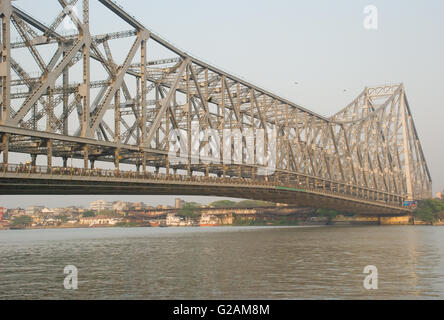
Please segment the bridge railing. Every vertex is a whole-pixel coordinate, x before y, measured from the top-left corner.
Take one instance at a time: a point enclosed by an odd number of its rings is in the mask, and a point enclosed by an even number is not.
[[[107,169],[95,168],[87,169],[74,167],[40,166],[32,166],[28,164],[8,164],[0,163],[0,174],[11,173],[30,175],[72,176],[122,180],[123,179],[144,180],[191,183],[204,183],[211,184],[257,186],[270,187],[283,191],[315,192],[330,195],[346,196],[361,200],[375,201],[401,207],[404,201],[402,196],[368,188],[356,186],[298,174],[294,173],[289,176],[287,172],[283,180],[279,174],[272,176],[255,176],[254,178],[234,177],[227,178],[211,176],[190,176],[178,174],[171,174],[151,172],[124,171],[117,169]]]

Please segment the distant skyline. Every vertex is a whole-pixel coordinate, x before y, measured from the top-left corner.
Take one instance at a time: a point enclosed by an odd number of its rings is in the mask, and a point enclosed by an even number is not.
[[[109,201],[142,202],[150,206],[167,205],[175,206],[175,198],[179,198],[189,202],[197,202],[203,204],[207,204],[221,199],[217,197],[180,196],[139,196],[141,195],[127,196],[101,195],[73,195],[68,197],[63,195],[53,195],[49,196],[43,195],[38,196],[34,195],[28,195],[24,196],[11,196],[13,199],[6,199],[6,196],[1,196],[0,201],[0,206],[10,209],[11,208],[25,208],[31,206],[44,206],[50,208],[65,208],[71,206],[76,206],[88,208],[92,201],[101,200]],[[236,201],[240,201],[242,199],[226,198],[222,199],[229,199]]]
[[[395,83],[404,83],[418,133],[433,180],[433,194],[444,189],[444,44],[442,40],[444,27],[444,0],[416,1],[397,0],[385,1],[338,0],[298,1],[288,0],[268,1],[264,0],[242,1],[226,0],[222,2],[197,0],[182,1],[178,0],[150,1],[138,0],[118,0],[119,4],[142,23],[178,47],[191,54],[273,92],[319,114],[330,116],[351,102],[366,86]],[[45,206],[56,207],[77,202],[82,205],[96,199],[130,199],[134,197],[112,196],[38,196]],[[378,30],[367,30],[363,28],[364,8],[370,4],[377,7],[379,15]],[[36,204],[34,196],[0,196],[0,206],[11,207]],[[30,0],[19,0],[14,3],[26,10],[32,8],[32,14],[37,17],[49,14],[49,9]],[[133,196],[149,204],[163,203],[172,205],[176,196]],[[108,22],[106,15],[93,16],[94,23],[107,28]],[[194,201],[206,203],[215,198],[191,197]],[[91,7],[100,5],[91,0]]]

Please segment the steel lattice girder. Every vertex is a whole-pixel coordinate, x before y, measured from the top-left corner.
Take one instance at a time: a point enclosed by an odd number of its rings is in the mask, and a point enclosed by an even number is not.
[[[200,129],[215,129],[223,136],[222,129],[275,129],[277,133],[275,148],[278,173],[292,172],[404,196],[413,200],[431,196],[431,179],[409,108],[403,85],[395,85],[367,88],[347,107],[330,118],[326,118],[195,58],[180,50],[146,28],[112,1],[98,0],[105,10],[111,10],[115,17],[126,22],[131,29],[107,34],[91,35],[89,1],[82,0],[82,18],[71,9],[78,1],[52,1],[60,7],[60,12],[49,26],[16,7],[8,0],[1,0],[0,11],[3,27],[0,68],[1,84],[1,107],[0,130],[5,136],[3,149],[27,153],[81,158],[130,163],[170,168],[168,133],[174,129],[181,129],[190,142],[191,122],[198,121]],[[252,178],[259,165],[232,166],[193,164],[190,159],[189,164],[175,167],[190,172],[194,171]],[[110,42],[123,38],[131,39],[132,43],[122,63],[115,60]],[[39,68],[37,77],[16,59],[15,51],[26,49]],[[64,36],[57,30],[67,15],[74,23],[78,32]],[[92,63],[101,65],[104,79],[91,81]],[[165,53],[162,58],[150,59],[150,46],[162,47]],[[50,46],[58,46],[51,57],[45,59],[38,49]],[[20,41],[10,42],[13,30],[20,37]],[[83,72],[76,80],[72,70],[77,67]],[[53,139],[50,149],[43,141]]]

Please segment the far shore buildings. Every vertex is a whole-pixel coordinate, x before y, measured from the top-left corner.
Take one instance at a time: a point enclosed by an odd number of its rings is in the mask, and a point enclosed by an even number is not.
[[[93,226],[102,225],[114,225],[121,221],[121,219],[106,217],[108,216],[97,216],[93,217],[84,217],[80,218],[79,223],[83,225]]]
[[[122,201],[116,201],[112,203],[112,210],[118,212],[120,212],[128,210],[130,206],[130,203]]]
[[[176,198],[175,201],[175,207],[176,209],[180,209],[184,208],[185,202],[185,201],[179,198]]]
[[[42,212],[43,209],[47,209],[43,206],[30,206],[25,209],[25,214],[29,216],[33,216],[37,214],[38,213]]]
[[[171,214],[168,214],[165,221],[167,227],[168,226],[192,226],[194,223],[192,219],[188,219],[177,215],[173,213],[169,213]]]
[[[444,200],[444,190],[441,192],[436,193],[435,199],[436,198],[442,200]]]
[[[68,207],[56,208],[49,208],[42,206],[30,206],[25,209],[23,213],[29,216],[46,216],[51,217],[49,216],[68,215],[78,215],[84,212],[83,208],[72,206]],[[20,209],[11,209],[7,211],[11,216],[20,215]]]
[[[148,205],[143,202],[130,202],[120,201],[108,202],[104,200],[98,200],[90,203],[89,210],[96,212],[107,211],[113,211],[117,213],[124,213],[130,211],[139,211],[152,210],[155,208]],[[159,205],[156,209],[170,209],[172,206]]]
[[[144,210],[147,209],[147,205],[145,203],[141,202],[134,202],[136,203],[132,203],[132,209],[138,211]]]
[[[104,200],[98,200],[90,203],[90,205],[89,209],[93,211],[98,211],[98,212],[106,210],[112,210],[112,203]]]
[[[54,209],[44,208],[40,211],[42,215],[44,215],[51,216],[55,214],[57,212]]]

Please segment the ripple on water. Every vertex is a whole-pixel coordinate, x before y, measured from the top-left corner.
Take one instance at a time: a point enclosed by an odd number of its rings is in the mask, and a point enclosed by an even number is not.
[[[413,299],[417,298],[434,299],[444,297],[444,228],[404,226],[384,227],[365,226],[360,227],[254,227],[186,228],[139,228],[20,230],[0,231],[0,299],[255,299]],[[379,276],[379,290],[368,291],[363,288],[363,268],[368,265],[377,265]],[[63,288],[63,268],[67,265],[74,265],[78,268],[79,288],[73,292]]]

